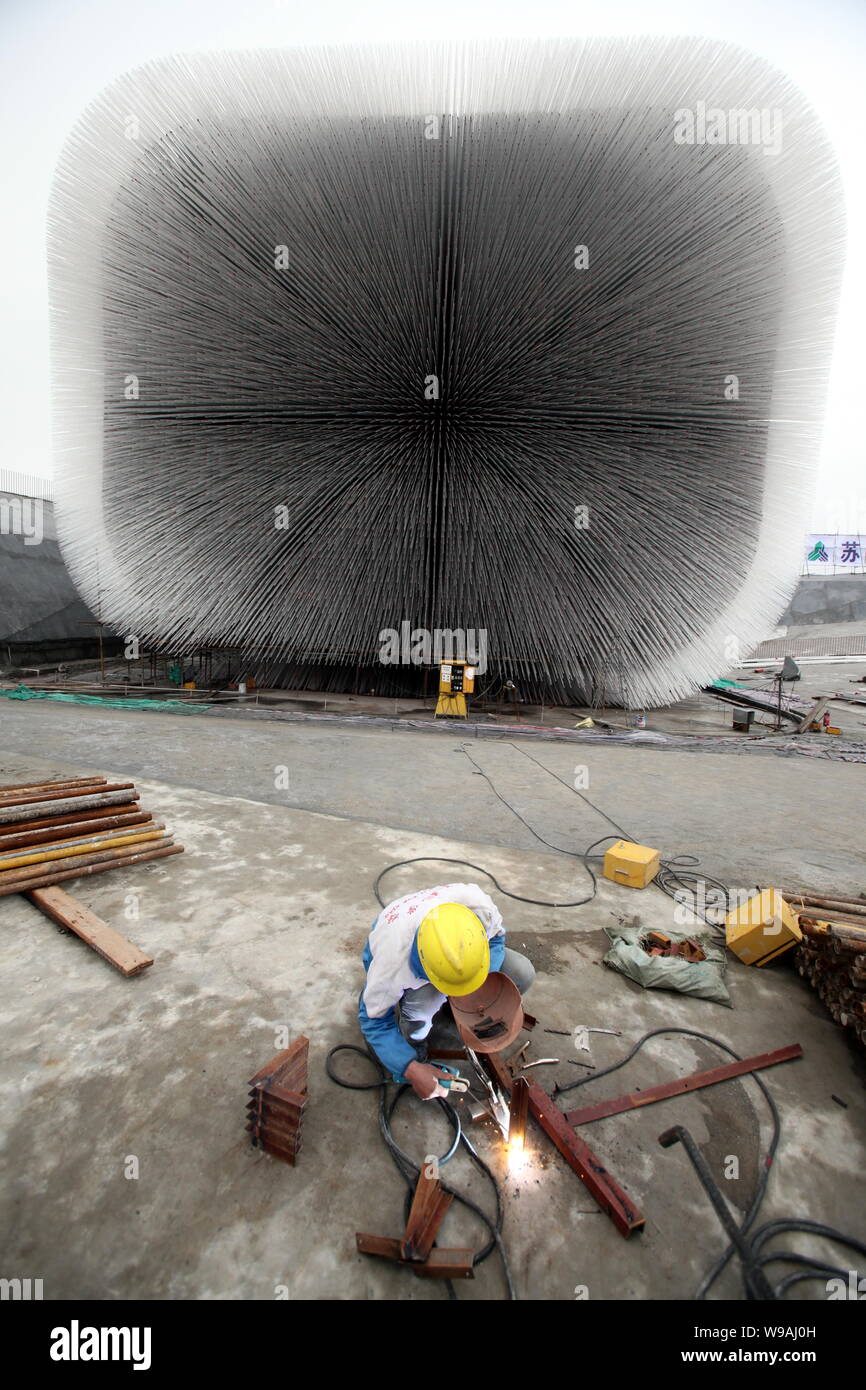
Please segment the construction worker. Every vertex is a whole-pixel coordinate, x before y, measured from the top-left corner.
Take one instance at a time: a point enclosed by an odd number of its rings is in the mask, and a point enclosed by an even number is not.
[[[536,973],[529,959],[505,946],[505,927],[494,901],[475,884],[453,883],[407,895],[385,906],[374,923],[362,956],[367,978],[359,1000],[359,1021],[364,1037],[396,1082],[408,1082],[421,1099],[427,1100],[446,1093],[439,1084],[442,1072],[425,1061],[425,1043],[434,1018],[448,996],[469,996],[483,984],[491,970],[508,975],[522,995],[531,985]]]

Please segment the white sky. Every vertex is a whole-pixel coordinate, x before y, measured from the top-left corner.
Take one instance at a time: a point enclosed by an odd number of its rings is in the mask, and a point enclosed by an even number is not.
[[[432,0],[432,4],[398,0],[155,0],[126,4],[111,0],[0,0],[0,168],[5,184],[4,215],[0,223],[2,329],[0,333],[0,466],[51,477],[49,356],[44,224],[52,172],[66,134],[87,102],[115,76],[150,59],[180,51],[291,46],[296,43],[503,36],[670,35],[699,34],[738,42],[785,71],[806,95],[824,123],[840,163],[847,201],[848,251],[819,479],[812,520],[813,530],[866,530],[866,433],[861,402],[866,394],[862,351],[866,313],[866,6],[862,0],[697,0],[591,0]]]

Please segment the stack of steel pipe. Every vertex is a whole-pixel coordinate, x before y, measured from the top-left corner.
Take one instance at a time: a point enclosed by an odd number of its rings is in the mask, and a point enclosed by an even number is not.
[[[0,896],[26,892],[72,879],[182,853],[183,846],[175,844],[163,823],[154,821],[150,812],[143,810],[133,782],[112,781],[96,776],[0,787]]]
[[[800,975],[810,982],[836,1022],[852,1034],[862,1044],[866,1045],[866,903],[853,901],[817,899],[799,897],[791,903],[800,910],[799,923],[804,939],[795,951],[795,962]]]

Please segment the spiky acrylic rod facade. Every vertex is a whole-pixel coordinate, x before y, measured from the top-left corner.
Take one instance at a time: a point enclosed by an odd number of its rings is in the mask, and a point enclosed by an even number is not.
[[[722,43],[687,39],[406,46],[206,55],[156,62],[116,81],[81,117],[62,154],[49,215],[58,528],[70,571],[92,609],[122,632],[177,653],[213,643],[259,651],[275,680],[336,685],[360,669],[371,686],[395,670],[380,665],[383,631],[483,631],[489,667],[552,697],[652,704],[687,692],[738,657],[773,624],[795,581],[818,448],[841,260],[840,192],[833,157],[813,114],[790,83],[760,60]]]

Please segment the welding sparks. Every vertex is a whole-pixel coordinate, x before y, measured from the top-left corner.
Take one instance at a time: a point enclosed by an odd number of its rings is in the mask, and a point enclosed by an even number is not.
[[[525,1168],[529,1156],[526,1151],[523,1136],[517,1136],[507,1142],[507,1163],[509,1174],[514,1175],[519,1173]]]

